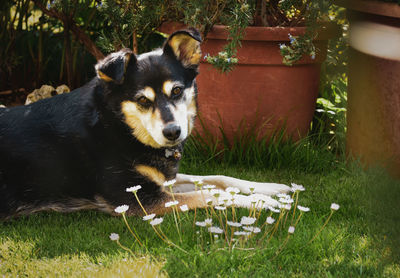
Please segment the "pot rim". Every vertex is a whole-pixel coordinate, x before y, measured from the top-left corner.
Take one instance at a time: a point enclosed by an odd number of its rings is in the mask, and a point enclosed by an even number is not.
[[[305,34],[306,27],[273,27],[251,26],[246,27],[246,28],[244,37],[240,40],[245,41],[277,41],[279,42],[290,41],[288,34],[291,34],[293,36],[300,36]],[[333,23],[322,23],[318,35],[315,41],[319,41],[328,40],[340,34],[340,30],[337,24]],[[228,30],[227,26],[223,25],[214,25],[211,29],[207,34],[205,39],[217,39],[226,40],[228,34]],[[177,30],[187,28],[187,25],[180,22],[167,22],[169,21],[163,23],[158,30],[165,33],[169,34]]]

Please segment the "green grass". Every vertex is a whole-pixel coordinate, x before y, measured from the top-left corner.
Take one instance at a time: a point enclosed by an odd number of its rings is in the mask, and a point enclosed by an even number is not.
[[[303,184],[307,190],[301,193],[299,204],[310,207],[311,211],[305,214],[283,251],[276,257],[276,251],[286,237],[286,232],[279,232],[269,244],[261,243],[253,250],[236,250],[229,252],[218,244],[196,243],[199,239],[192,227],[194,213],[190,212],[182,227],[184,240],[179,244],[188,254],[167,245],[159,239],[148,224],[136,217],[129,217],[129,221],[135,228],[148,249],[149,254],[137,246],[120,218],[90,211],[67,214],[51,213],[41,213],[0,223],[0,274],[9,277],[23,276],[28,277],[94,277],[127,276],[134,277],[133,272],[141,276],[153,277],[163,266],[163,273],[173,277],[400,277],[400,229],[400,182],[392,179],[381,170],[362,171],[355,163],[347,166],[341,162],[328,163],[329,168],[306,172],[297,167],[283,167],[279,169],[252,167],[245,164],[227,164],[212,160],[205,162],[200,159],[196,161],[183,161],[182,170],[187,173],[206,174],[223,174],[251,180]],[[172,216],[168,215],[160,226],[173,242],[179,242]],[[342,207],[335,213],[327,226],[311,244],[306,244],[323,224],[330,211],[331,202],[339,203]],[[108,238],[111,232],[119,233],[123,244],[132,247],[136,257],[131,256]],[[240,214],[246,215],[247,211],[241,209]],[[202,211],[198,219],[206,217]]]

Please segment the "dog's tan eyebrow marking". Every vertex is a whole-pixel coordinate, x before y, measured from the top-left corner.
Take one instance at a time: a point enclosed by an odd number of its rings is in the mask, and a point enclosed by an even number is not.
[[[171,91],[174,85],[174,83],[172,81],[168,80],[163,83],[163,93],[169,97],[171,96]]]
[[[165,175],[159,171],[159,170],[154,167],[140,164],[135,167],[135,170],[140,174],[146,177],[155,183],[160,186],[162,186],[166,180]]]
[[[103,80],[107,82],[109,82],[114,81],[114,80],[99,70],[97,70],[98,77]]]
[[[168,80],[163,83],[163,93],[169,97],[171,96],[171,92],[174,87],[177,86],[183,86],[180,82],[174,81],[176,82],[169,80]]]
[[[145,87],[145,88],[139,91],[137,95],[139,96],[143,96],[150,100],[150,101],[154,102],[156,93],[155,92],[153,88],[148,86]]]

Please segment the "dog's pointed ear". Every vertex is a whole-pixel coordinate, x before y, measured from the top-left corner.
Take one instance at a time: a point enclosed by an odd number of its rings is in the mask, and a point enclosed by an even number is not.
[[[122,84],[124,80],[125,74],[129,65],[136,63],[136,59],[135,55],[131,50],[126,48],[114,53],[112,53],[104,58],[104,59],[98,62],[95,67],[98,78],[99,78],[107,82],[113,82],[117,84]]]
[[[199,65],[201,58],[201,53],[200,44],[202,40],[200,34],[197,30],[193,28],[189,28],[189,29],[177,31],[170,35],[164,45],[164,52],[168,55],[173,55],[176,59],[180,61],[184,67],[191,68],[195,68]]]

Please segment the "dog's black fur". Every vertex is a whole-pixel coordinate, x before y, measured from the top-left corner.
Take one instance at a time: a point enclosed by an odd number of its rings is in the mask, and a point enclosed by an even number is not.
[[[139,184],[143,187],[138,192],[139,197],[148,209],[160,207],[167,197],[162,188],[151,179],[135,170],[135,165],[147,165],[155,168],[169,180],[174,178],[178,171],[179,155],[166,156],[166,149],[178,154],[182,152],[184,141],[169,146],[156,148],[143,143],[132,135],[132,127],[127,125],[121,110],[121,105],[124,100],[136,101],[135,96],[136,91],[146,85],[155,88],[160,88],[166,79],[180,80],[186,88],[193,86],[198,72],[198,64],[184,63],[167,41],[163,49],[163,55],[153,55],[140,59],[128,50],[124,50],[113,56],[108,57],[96,67],[100,75],[84,86],[66,94],[60,95],[25,106],[0,109],[0,218],[7,218],[14,215],[28,214],[36,211],[50,209],[61,211],[71,211],[84,208],[96,208],[112,213],[114,207],[123,204],[129,204],[131,213],[139,213],[138,205],[132,195],[125,192],[125,188]],[[192,29],[178,32],[170,36],[169,40],[176,35],[185,35],[197,41],[201,40],[198,32]],[[164,107],[163,102],[170,101],[162,97],[156,99],[158,107]],[[171,117],[166,110],[162,118],[167,123]],[[179,46],[181,55],[185,54],[184,46]]]

